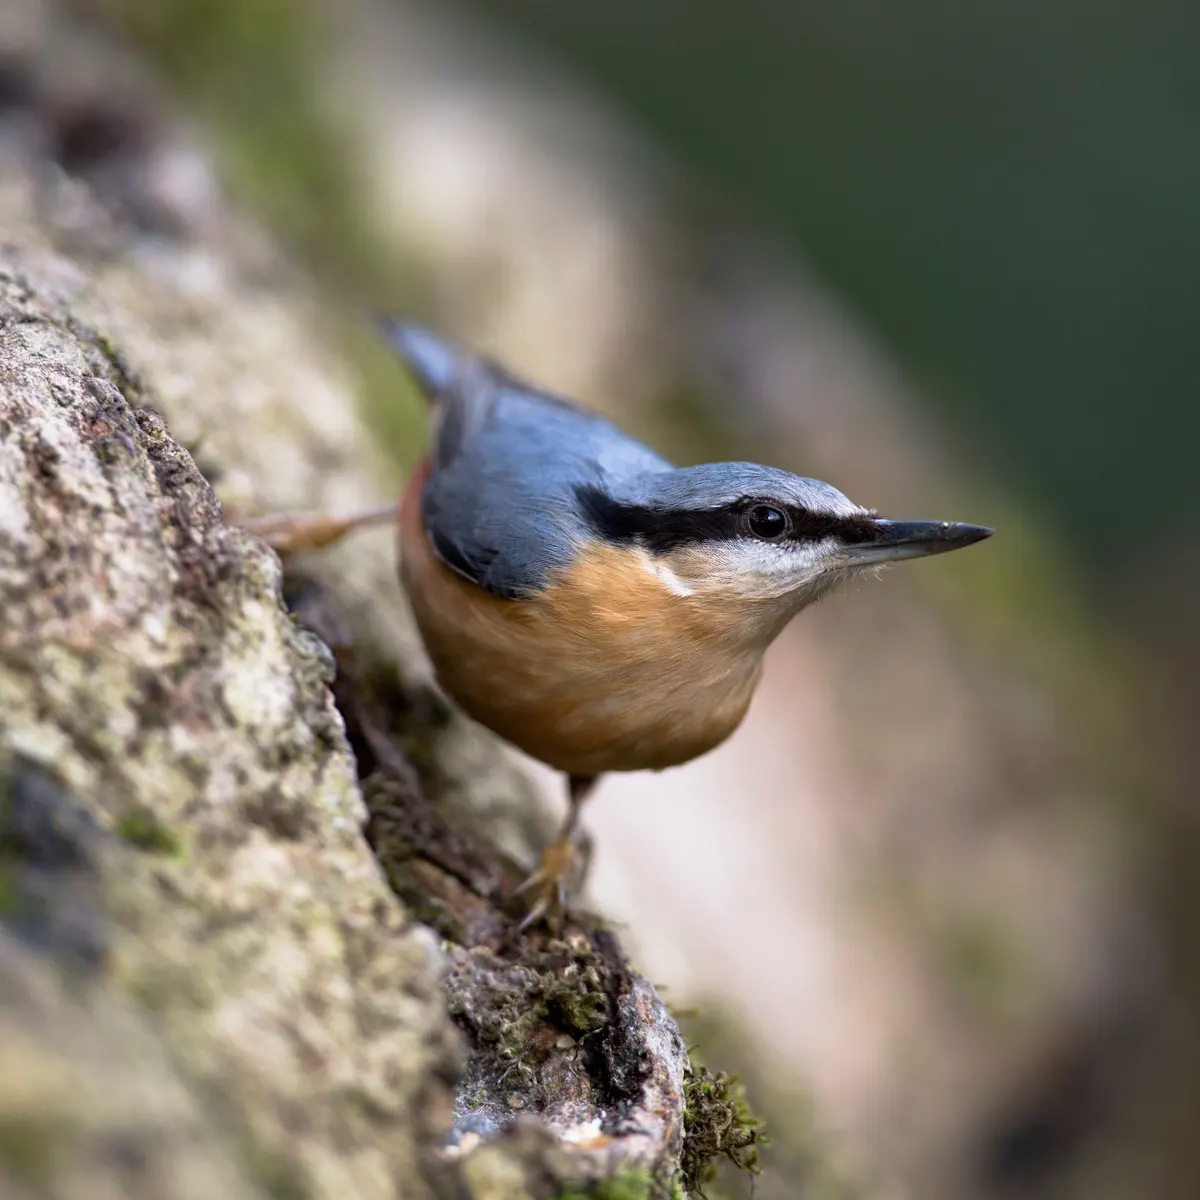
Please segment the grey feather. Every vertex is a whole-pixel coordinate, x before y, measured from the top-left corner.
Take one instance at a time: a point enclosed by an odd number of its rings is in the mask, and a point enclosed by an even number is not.
[[[819,480],[799,476],[778,468],[746,462],[719,462],[678,469],[635,482],[644,490],[640,501],[663,511],[686,509],[718,509],[752,497],[788,504],[814,512],[842,517],[852,517],[865,511],[835,488]]]
[[[380,330],[393,349],[406,364],[429,399],[434,399],[449,387],[464,358],[455,347],[422,327],[412,323],[385,319],[380,321]]]

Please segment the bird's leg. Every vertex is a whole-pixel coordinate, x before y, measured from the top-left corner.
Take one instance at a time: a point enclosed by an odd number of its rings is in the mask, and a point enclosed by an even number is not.
[[[596,776],[569,776],[568,815],[557,837],[545,850],[539,867],[514,891],[517,896],[534,889],[534,902],[519,928],[522,932],[543,919],[553,910],[557,912],[560,922],[566,912],[566,883],[572,868],[577,848],[576,839],[582,806],[596,783]]]
[[[334,544],[357,528],[391,522],[397,519],[397,507],[395,503],[344,516],[337,516],[321,513],[272,515],[248,519],[239,523],[242,527],[265,541],[282,556],[310,550],[322,549]]]

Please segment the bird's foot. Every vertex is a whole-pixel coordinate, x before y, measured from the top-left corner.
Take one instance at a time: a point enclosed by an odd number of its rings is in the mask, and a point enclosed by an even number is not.
[[[531,901],[529,910],[517,929],[522,932],[542,923],[559,933],[566,918],[568,882],[581,862],[585,863],[589,857],[587,846],[582,846],[573,837],[560,837],[546,847],[538,868],[512,892],[514,897],[529,894]]]
[[[395,521],[396,511],[394,504],[345,516],[338,516],[320,513],[272,515],[248,519],[240,522],[241,526],[268,543],[281,557],[302,552],[326,548],[338,542],[354,529],[369,525]]]

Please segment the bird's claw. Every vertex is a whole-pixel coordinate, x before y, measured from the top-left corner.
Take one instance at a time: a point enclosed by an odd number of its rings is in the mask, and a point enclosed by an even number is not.
[[[323,549],[340,541],[355,528],[391,522],[395,519],[395,505],[388,505],[347,515],[316,513],[278,514],[248,518],[240,522],[241,527],[261,538],[283,558],[307,551]]]
[[[538,868],[513,891],[514,898],[534,890],[533,902],[527,914],[518,926],[518,932],[524,932],[549,917],[548,924],[560,929],[566,914],[566,883],[574,863],[576,848],[574,842],[568,838],[556,840],[547,847]]]

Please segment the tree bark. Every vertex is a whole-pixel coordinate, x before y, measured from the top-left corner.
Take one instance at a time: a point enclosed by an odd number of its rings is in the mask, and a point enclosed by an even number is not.
[[[562,937],[519,936],[507,895],[548,824],[533,791],[499,750],[432,697],[395,580],[389,538],[366,536],[284,574],[273,552],[229,520],[211,485],[237,513],[353,506],[378,499],[377,471],[346,370],[322,337],[320,306],[261,235],[221,202],[200,155],[181,134],[148,130],[122,101],[68,110],[44,99],[36,73],[8,63],[11,104],[0,128],[0,1038],[0,1191],[17,1196],[552,1197],[571,1180],[633,1179],[644,1194],[667,1192],[681,1155],[686,1051],[655,991],[629,968],[613,935],[587,916],[569,923]]]

